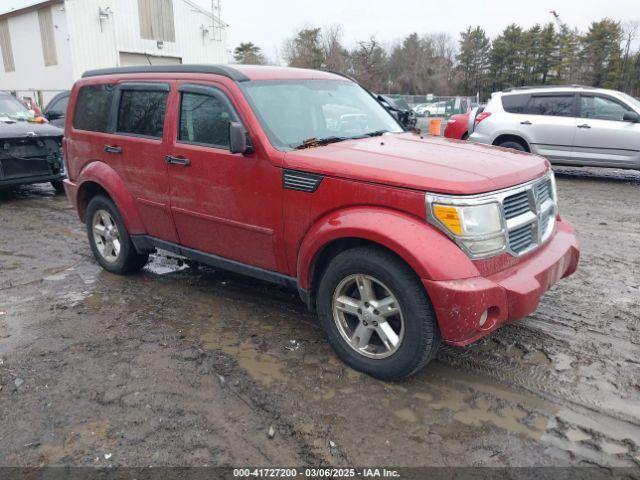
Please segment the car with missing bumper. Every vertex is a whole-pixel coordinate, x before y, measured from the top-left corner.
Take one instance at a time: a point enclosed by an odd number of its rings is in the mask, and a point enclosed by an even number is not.
[[[59,128],[43,123],[33,123],[33,115],[14,97],[7,93],[0,92],[0,188],[9,188],[21,185],[50,182],[57,192],[64,192],[62,181],[65,177],[64,165],[62,157],[62,143],[63,131]]]
[[[548,161],[538,156],[407,132],[374,96],[349,79],[326,72],[272,67],[183,65],[118,68],[88,72],[73,87],[69,104],[64,145],[69,177],[64,186],[87,229],[89,243],[98,262],[109,272],[124,274],[143,268],[150,253],[160,248],[200,262],[297,289],[303,301],[316,313],[332,347],[351,367],[383,379],[400,379],[415,373],[433,357],[442,343],[464,346],[535,310],[544,292],[576,269],[579,255],[574,229],[559,216],[555,180]]]

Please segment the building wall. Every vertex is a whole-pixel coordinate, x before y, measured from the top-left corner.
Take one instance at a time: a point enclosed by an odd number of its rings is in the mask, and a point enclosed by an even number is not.
[[[114,11],[114,0],[66,0],[65,5],[70,33],[70,47],[72,58],[72,76],[74,80],[79,78],[87,70],[117,66],[119,57],[117,47],[116,27],[114,21],[114,15],[110,15],[106,20],[100,21],[100,9],[109,8]],[[72,83],[66,87],[69,89]]]
[[[36,91],[42,91],[44,102],[48,101],[57,91],[65,89],[73,83],[72,62],[68,28],[62,3],[45,8],[51,8],[54,29],[53,29],[56,51],[57,65],[45,66],[44,57],[40,33],[40,28],[37,11],[31,11],[21,15],[9,16],[8,23],[15,66],[15,72],[5,72],[4,67],[0,61],[0,90],[17,91],[19,96],[26,96],[37,98]]]
[[[181,59],[183,63],[226,63],[226,37],[223,33],[221,41],[215,41],[211,26],[211,18],[201,13],[188,3],[181,0],[174,0],[174,14],[176,43],[163,41],[162,48],[158,48],[158,44],[156,40],[143,39],[141,35],[138,5],[138,0],[113,0],[118,7],[114,7],[119,51],[131,53],[144,53],[150,56],[176,57]],[[203,34],[202,26],[209,29],[209,33]],[[220,29],[216,33],[216,38],[220,39]]]
[[[175,42],[164,41],[160,46],[156,40],[142,39],[141,34],[137,0],[65,0],[51,7],[52,11],[58,65],[45,67],[37,11],[13,15],[8,18],[15,63],[15,72],[5,72],[0,61],[0,90],[24,92],[29,91],[40,91],[45,105],[58,91],[70,89],[76,79],[80,78],[83,72],[93,69],[120,66],[122,62],[129,64],[138,63],[164,64],[169,63],[227,63],[225,30],[217,29],[212,33],[212,19],[184,0],[173,0],[175,27]],[[109,7],[112,13],[104,21],[100,21],[99,11]],[[25,93],[21,96],[38,97]],[[209,30],[206,34],[201,26]]]

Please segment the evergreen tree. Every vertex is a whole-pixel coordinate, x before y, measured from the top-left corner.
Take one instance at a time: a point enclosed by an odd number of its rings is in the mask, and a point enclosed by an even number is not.
[[[462,76],[461,94],[473,95],[479,92],[483,92],[485,88],[487,71],[489,67],[490,41],[483,29],[478,26],[474,28],[468,27],[466,31],[461,33],[461,37],[459,42],[460,52],[457,57],[458,61],[458,69]]]
[[[237,63],[244,64],[251,64],[258,65],[266,63],[263,54],[262,56],[261,48],[250,42],[245,43],[240,43],[240,45],[235,48],[234,53],[234,58]]]
[[[620,23],[609,19],[604,19],[598,22],[593,22],[582,40],[586,71],[584,73],[584,80],[592,86],[610,88],[620,88],[622,77],[620,69],[622,64],[621,60],[622,54],[621,43],[623,35]]]

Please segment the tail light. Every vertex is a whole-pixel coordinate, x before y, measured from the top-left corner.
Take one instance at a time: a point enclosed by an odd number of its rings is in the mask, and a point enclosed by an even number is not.
[[[475,119],[475,123],[476,125],[480,123],[482,121],[490,116],[492,114],[489,112],[482,112],[478,113]]]

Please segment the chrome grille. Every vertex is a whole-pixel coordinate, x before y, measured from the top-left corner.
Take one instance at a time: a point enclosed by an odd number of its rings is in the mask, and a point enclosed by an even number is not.
[[[534,229],[532,224],[528,224],[510,231],[508,237],[511,250],[516,253],[519,254],[529,249],[534,242]]]
[[[539,203],[542,203],[547,200],[552,199],[552,190],[551,181],[547,179],[548,180],[536,184],[535,189],[535,194]]]
[[[505,191],[502,202],[507,227],[508,251],[513,255],[518,256],[531,251],[546,241],[550,236],[553,230],[553,225],[557,211],[556,201],[553,197],[553,188],[551,179],[547,176],[541,179],[516,188],[511,191]]]
[[[507,197],[503,200],[503,205],[506,219],[510,219],[516,217],[525,213],[531,210],[529,196],[527,191],[523,191]]]

